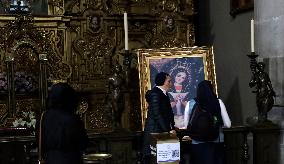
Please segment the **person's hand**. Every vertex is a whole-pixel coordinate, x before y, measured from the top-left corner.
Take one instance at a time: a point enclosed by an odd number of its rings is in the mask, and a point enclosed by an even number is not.
[[[172,130],[168,133],[175,135],[176,135],[176,131],[174,130]]]
[[[176,101],[181,101],[183,98],[184,97],[180,94],[176,96]]]
[[[182,139],[182,141],[191,141],[191,137],[187,136],[184,136]]]
[[[182,101],[183,106],[185,107],[187,103],[187,101]]]

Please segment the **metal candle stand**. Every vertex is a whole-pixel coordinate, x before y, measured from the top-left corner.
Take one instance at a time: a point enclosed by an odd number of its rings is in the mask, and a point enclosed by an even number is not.
[[[257,89],[252,93],[256,93],[256,103],[258,111],[258,116],[257,123],[260,124],[267,122],[271,122],[267,120],[267,113],[272,109],[274,102],[275,93],[272,87],[272,85],[269,76],[264,70],[265,64],[262,62],[257,62],[256,59],[258,56],[255,52],[251,52],[251,54],[247,55],[250,59],[250,68],[252,73],[252,77],[249,83],[250,88],[254,87]]]

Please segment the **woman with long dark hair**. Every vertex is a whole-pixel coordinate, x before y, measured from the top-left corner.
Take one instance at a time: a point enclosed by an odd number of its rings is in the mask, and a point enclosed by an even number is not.
[[[81,156],[82,152],[86,149],[88,141],[87,134],[82,121],[81,121],[79,116],[75,114],[78,104],[78,98],[77,94],[73,88],[66,83],[58,83],[52,86],[48,98],[48,108],[43,116],[42,125],[42,151],[43,157],[48,164],[83,164]]]
[[[188,125],[190,117],[194,110],[198,108],[211,113],[216,119],[219,126],[220,124],[219,130],[219,134],[215,140],[209,141],[201,141],[192,139],[192,144],[190,150],[190,156],[191,164],[224,164],[224,135],[222,131],[222,127],[231,127],[231,122],[225,107],[224,103],[217,96],[214,92],[213,87],[210,81],[204,80],[198,84],[196,97],[188,102],[185,109],[185,125]]]

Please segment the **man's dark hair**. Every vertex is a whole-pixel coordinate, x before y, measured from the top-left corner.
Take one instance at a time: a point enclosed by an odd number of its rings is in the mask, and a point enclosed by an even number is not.
[[[171,76],[169,74],[164,72],[161,72],[157,74],[155,80],[155,82],[156,86],[160,86],[164,85],[164,83],[166,79],[167,76]]]

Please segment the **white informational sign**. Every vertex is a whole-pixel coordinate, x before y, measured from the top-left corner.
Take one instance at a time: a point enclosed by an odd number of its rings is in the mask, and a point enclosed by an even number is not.
[[[179,161],[180,159],[180,143],[178,142],[174,143],[165,143],[157,144],[157,163],[162,162],[170,162]]]

